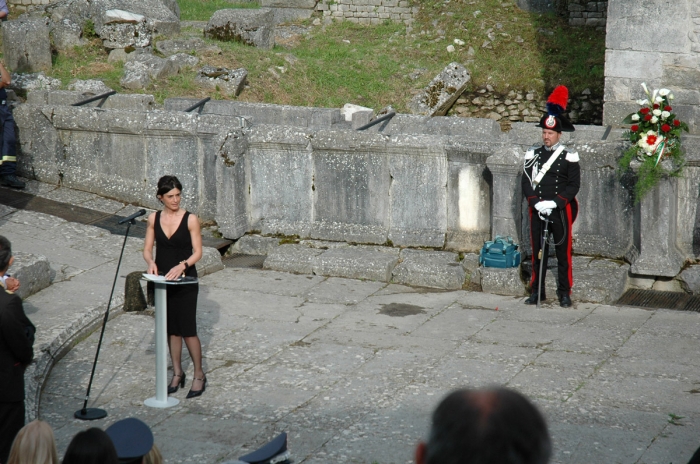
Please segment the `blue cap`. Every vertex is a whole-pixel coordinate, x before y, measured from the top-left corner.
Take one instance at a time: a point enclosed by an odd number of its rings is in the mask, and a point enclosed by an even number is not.
[[[152,448],[154,441],[153,435],[147,424],[140,420],[135,418],[128,418],[116,422],[106,429],[106,432],[112,441],[117,451],[117,455],[120,460],[125,459],[135,459],[146,455]]]

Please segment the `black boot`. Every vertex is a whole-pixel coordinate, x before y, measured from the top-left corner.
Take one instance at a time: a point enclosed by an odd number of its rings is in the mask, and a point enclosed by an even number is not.
[[[560,306],[565,308],[570,307],[572,306],[572,302],[571,300],[568,292],[563,292],[557,291],[557,295],[559,300]]]
[[[0,185],[9,187],[17,189],[25,189],[25,183],[17,178],[14,174],[4,174],[0,176]]]
[[[526,299],[524,303],[528,305],[536,305],[538,300],[538,293],[537,291],[533,291],[529,298]],[[543,292],[540,298],[541,303],[542,302],[546,300],[546,296]]]

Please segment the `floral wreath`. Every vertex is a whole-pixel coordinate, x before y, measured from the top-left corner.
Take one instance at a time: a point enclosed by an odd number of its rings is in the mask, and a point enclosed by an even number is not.
[[[679,120],[673,112],[671,102],[675,98],[670,90],[664,88],[650,92],[645,83],[641,83],[647,98],[636,101],[642,107],[636,112],[629,115],[623,120],[622,124],[631,124],[630,129],[624,134],[632,145],[627,148],[619,162],[619,166],[623,172],[631,171],[631,165],[638,166],[637,179],[634,190],[636,204],[665,176],[677,177],[681,175],[685,164],[685,160],[681,147],[681,131],[689,131],[686,123]]]

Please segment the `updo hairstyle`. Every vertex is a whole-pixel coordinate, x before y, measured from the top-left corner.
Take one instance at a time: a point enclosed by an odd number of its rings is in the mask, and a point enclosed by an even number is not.
[[[162,196],[172,190],[176,188],[182,192],[182,185],[176,176],[166,175],[159,179],[158,184],[157,195],[158,197]]]

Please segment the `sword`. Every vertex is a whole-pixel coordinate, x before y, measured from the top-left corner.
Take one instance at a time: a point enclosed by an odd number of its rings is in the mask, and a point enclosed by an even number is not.
[[[537,308],[539,308],[541,299],[542,287],[542,274],[544,258],[543,254],[548,234],[549,216],[544,217],[545,223],[545,227],[541,243],[541,247],[539,251],[539,256],[540,262],[538,278],[538,287]]]

